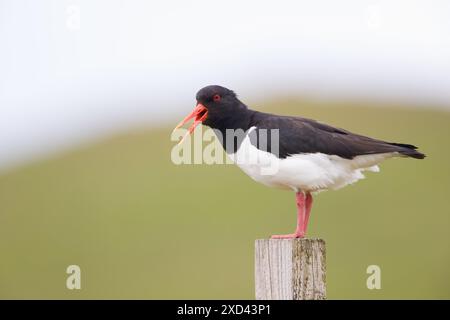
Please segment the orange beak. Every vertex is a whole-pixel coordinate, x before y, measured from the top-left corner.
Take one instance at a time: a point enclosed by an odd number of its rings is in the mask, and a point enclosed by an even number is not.
[[[188,131],[178,144],[181,144],[187,136],[193,132],[197,126],[203,122],[207,117],[208,112],[206,107],[200,103],[197,104],[197,105],[191,113],[187,116],[175,127],[174,131],[182,126],[191,119],[194,118],[194,123],[190,126]]]

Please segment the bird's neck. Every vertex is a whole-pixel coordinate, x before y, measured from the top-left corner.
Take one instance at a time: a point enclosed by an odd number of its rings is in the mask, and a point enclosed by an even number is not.
[[[232,153],[236,152],[240,145],[244,137],[246,132],[252,127],[252,121],[254,116],[257,112],[247,108],[243,103],[238,112],[234,112],[227,115],[223,117],[212,126],[211,127],[215,130],[216,134],[225,150],[228,153]]]

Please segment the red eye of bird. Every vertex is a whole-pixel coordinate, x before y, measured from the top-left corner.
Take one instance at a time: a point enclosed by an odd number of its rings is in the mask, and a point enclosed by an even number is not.
[[[221,100],[221,96],[219,94],[215,94],[213,97],[213,99],[215,102],[219,102]]]

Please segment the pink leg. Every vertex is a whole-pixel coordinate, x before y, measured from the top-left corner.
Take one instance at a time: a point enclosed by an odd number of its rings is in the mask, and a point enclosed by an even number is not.
[[[296,194],[297,212],[298,210],[297,219],[297,227],[295,233],[291,234],[281,235],[274,235],[270,238],[275,239],[286,239],[299,238],[303,238],[306,232],[307,226],[309,219],[312,203],[312,198],[311,194],[302,192],[297,192]]]
[[[306,212],[305,217],[305,221],[303,233],[305,236],[307,229],[308,225],[311,211],[313,202],[313,198],[311,194],[308,192],[306,195],[306,202],[305,206]]]

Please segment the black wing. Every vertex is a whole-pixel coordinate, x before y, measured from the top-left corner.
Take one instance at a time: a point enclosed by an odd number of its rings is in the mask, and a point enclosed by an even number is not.
[[[261,149],[274,153],[271,146],[270,129],[279,129],[279,158],[285,158],[290,155],[306,153],[322,153],[330,155],[336,155],[347,159],[351,159],[359,155],[365,155],[396,152],[403,155],[419,159],[423,159],[425,155],[417,151],[417,147],[413,145],[387,142],[352,133],[346,130],[330,126],[311,119],[296,117],[281,116],[259,113],[254,119],[252,124],[258,128],[254,131],[260,136],[261,129],[266,129],[268,133],[267,145],[262,146],[259,142],[255,143],[255,139],[252,139],[252,143]]]

